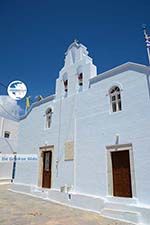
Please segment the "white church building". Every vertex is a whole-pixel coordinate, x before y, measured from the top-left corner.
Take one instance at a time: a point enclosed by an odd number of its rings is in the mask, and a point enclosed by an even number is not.
[[[21,118],[19,124],[19,130],[17,154],[28,155],[34,156],[35,160],[17,161],[15,178],[10,190],[36,196],[55,201],[67,205],[97,212],[105,216],[127,221],[137,224],[150,224],[150,111],[150,83],[149,79],[150,71],[149,67],[139,64],[128,62],[103,73],[98,75],[96,67],[88,54],[87,48],[83,45],[75,41],[69,47],[65,55],[65,62],[56,81],[56,90],[54,95],[45,98],[38,102],[33,103],[26,115]]]

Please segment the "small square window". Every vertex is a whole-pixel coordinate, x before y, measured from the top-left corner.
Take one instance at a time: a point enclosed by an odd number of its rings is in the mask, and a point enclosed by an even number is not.
[[[5,138],[9,138],[10,136],[10,132],[6,131],[5,130],[4,137]]]

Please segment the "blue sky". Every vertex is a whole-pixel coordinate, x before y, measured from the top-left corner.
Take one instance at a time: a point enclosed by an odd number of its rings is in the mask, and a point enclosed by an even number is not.
[[[28,95],[31,95],[33,100],[36,95],[41,95],[46,96],[54,93],[55,87],[55,81],[58,76],[59,71],[62,67],[64,62],[64,53],[72,41],[76,38],[82,43],[87,46],[90,54],[98,68],[98,74],[128,61],[131,61],[144,64],[148,63],[141,25],[144,23],[150,26],[150,1],[146,0],[132,1],[133,0],[120,1],[116,0],[106,1],[101,0],[85,1],[78,0],[73,1],[31,0],[0,0],[0,81],[7,86],[12,80],[21,80],[27,84],[28,90]],[[0,87],[0,94],[7,94],[5,88]],[[21,105],[24,106],[24,100],[21,100]]]

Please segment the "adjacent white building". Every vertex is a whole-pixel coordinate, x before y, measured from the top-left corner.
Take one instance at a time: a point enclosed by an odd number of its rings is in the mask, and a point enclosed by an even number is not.
[[[6,183],[11,181],[12,180],[13,164],[13,160],[10,159],[10,156],[13,157],[17,150],[17,144],[18,130],[19,122],[18,124],[17,120],[8,118],[9,117],[0,116],[0,183]]]
[[[149,134],[150,126],[150,91],[149,78],[150,70],[147,66],[128,62],[104,73],[97,75],[97,71],[92,59],[88,55],[87,48],[75,41],[69,47],[65,55],[65,63],[59,74],[56,84],[56,90],[55,94],[33,104],[28,113],[19,121],[19,132],[17,154],[35,155],[35,160],[17,161],[16,170],[16,177],[12,186],[12,190],[26,193],[57,201],[71,206],[78,207],[95,211],[107,216],[133,222],[136,224],[150,224],[150,197],[149,193],[150,185],[150,138]]]

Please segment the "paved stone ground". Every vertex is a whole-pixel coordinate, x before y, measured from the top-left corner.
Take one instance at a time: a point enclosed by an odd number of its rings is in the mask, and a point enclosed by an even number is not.
[[[0,225],[132,225],[130,224],[117,221],[106,218],[104,218],[99,215],[95,213],[87,212],[81,210],[75,209],[57,204],[37,198],[33,198],[29,196],[11,192],[11,191],[6,190],[10,187],[7,185],[0,185]]]

